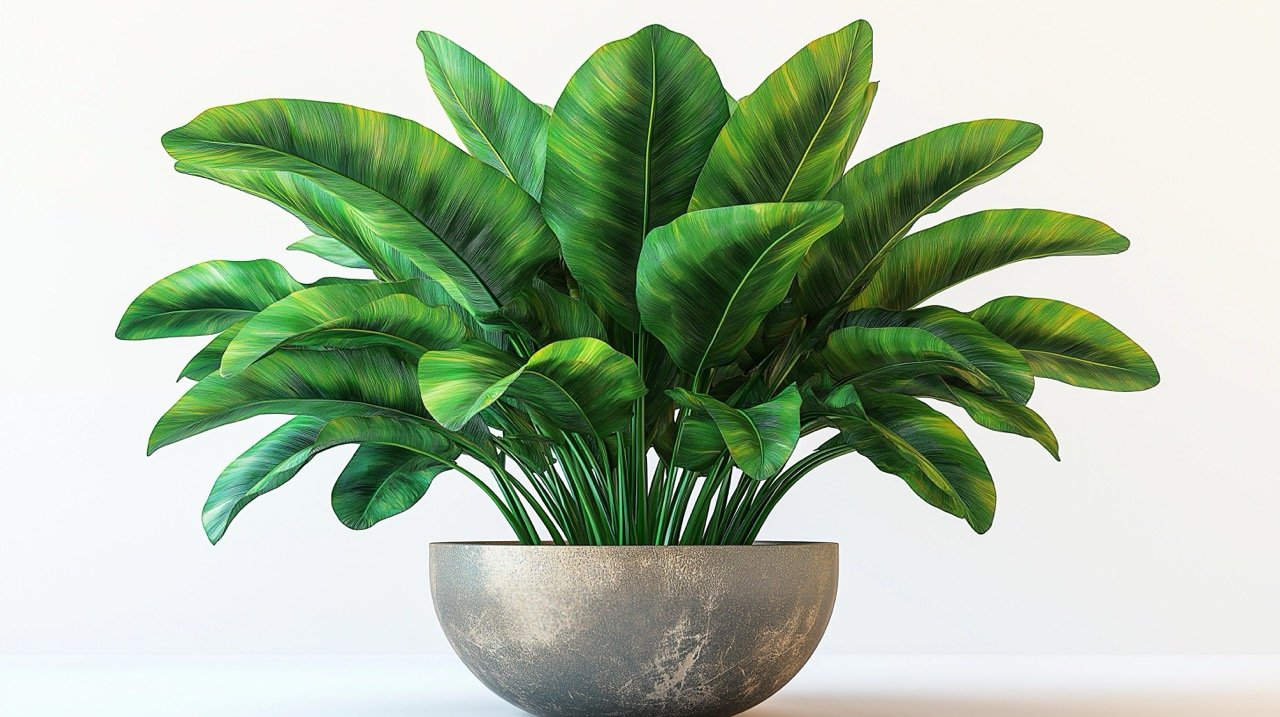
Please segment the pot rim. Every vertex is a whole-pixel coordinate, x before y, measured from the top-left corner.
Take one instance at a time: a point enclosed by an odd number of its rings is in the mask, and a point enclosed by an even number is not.
[[[725,545],[717,544],[703,545],[557,545],[550,541],[544,541],[538,545],[523,544],[516,541],[504,540],[502,541],[441,541],[429,543],[431,547],[441,546],[500,547],[523,549],[570,549],[633,550],[730,550],[825,546],[838,547],[839,543],[830,541],[757,541],[751,544]]]

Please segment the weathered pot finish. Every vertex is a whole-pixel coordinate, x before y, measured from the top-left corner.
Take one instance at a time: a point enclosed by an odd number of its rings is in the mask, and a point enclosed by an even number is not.
[[[435,609],[445,633],[461,660],[488,688],[512,704],[541,717],[726,717],[746,710],[771,696],[794,676],[813,653],[828,623],[836,592],[839,547],[833,543],[760,543],[750,546],[526,546],[498,543],[437,543],[431,545],[431,580]]]

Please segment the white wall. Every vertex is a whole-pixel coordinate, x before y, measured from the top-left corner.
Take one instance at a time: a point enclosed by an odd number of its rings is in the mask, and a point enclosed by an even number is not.
[[[1001,294],[1049,295],[1091,308],[1129,332],[1157,358],[1165,382],[1149,394],[1107,394],[1042,383],[1033,403],[1058,429],[1065,461],[1056,464],[1028,440],[973,430],[1002,491],[996,525],[985,537],[921,503],[899,482],[853,457],[812,476],[780,507],[764,537],[838,540],[843,550],[841,601],[823,649],[832,652],[1279,652],[1279,476],[1274,459],[1278,386],[1277,237],[1276,6],[1263,3],[907,3],[901,2],[383,3],[224,0],[217,3],[6,3],[0,18],[0,207],[5,266],[0,363],[0,652],[379,653],[444,651],[426,591],[428,541],[506,537],[499,519],[463,480],[441,480],[415,511],[363,533],[348,532],[329,513],[328,488],[345,456],[327,455],[289,485],[246,509],[218,548],[207,545],[198,520],[205,493],[221,467],[275,421],[267,417],[224,429],[143,458],[150,424],[184,389],[171,380],[200,339],[124,344],[111,338],[119,314],[140,288],[171,271],[208,258],[284,259],[305,279],[324,271],[319,261],[282,250],[304,230],[280,209],[228,189],[173,173],[158,136],[209,106],[271,95],[339,100],[411,116],[453,136],[428,87],[413,40],[419,28],[440,30],[486,59],[534,98],[548,103],[590,50],[654,20],[691,35],[715,59],[730,91],[742,95],[804,43],[861,16],[874,23],[880,91],[858,157],[954,121],[992,116],[1032,119],[1047,129],[1043,149],[1008,175],[965,196],[939,219],[986,207],[1045,206],[1102,218],[1133,239],[1133,250],[1117,257],[1047,260],[992,273],[940,299],[964,309]]]

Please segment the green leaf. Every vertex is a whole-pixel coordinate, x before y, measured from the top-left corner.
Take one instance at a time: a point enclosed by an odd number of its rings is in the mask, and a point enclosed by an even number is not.
[[[638,270],[637,297],[645,328],[661,340],[679,366],[691,372],[732,362],[751,339],[766,314],[785,297],[802,258],[813,244],[840,221],[840,208],[831,202],[797,202],[736,206],[692,212],[650,233],[645,243]]]
[[[852,307],[910,308],[937,293],[968,279],[1004,265],[1023,260],[1057,256],[1113,255],[1129,248],[1128,240],[1103,223],[1081,216],[1040,209],[1004,209],[984,211],[957,218],[907,236],[888,252],[883,263],[865,289],[854,299]]]
[[[930,332],[920,328],[891,326],[872,328],[854,325],[839,329],[830,334],[827,345],[815,355],[816,362],[832,380],[860,387],[885,388],[900,382],[924,376],[952,376],[976,387],[996,390],[994,383],[956,349]]]
[[[368,263],[346,245],[335,239],[316,234],[307,237],[287,246],[288,250],[300,251],[312,254],[332,263],[349,268],[364,269],[371,269]]]
[[[420,398],[413,369],[391,350],[370,348],[361,350],[301,351],[277,351],[234,376],[210,375],[193,386],[160,418],[149,439],[148,454],[168,445],[219,426],[263,414],[291,414],[330,418],[348,415],[393,415],[426,417]]]
[[[534,353],[523,365],[513,356],[474,341],[455,349],[428,352],[419,363],[419,378],[423,401],[433,417],[449,429],[456,429],[499,399],[524,405],[537,412],[563,431],[608,435],[621,429],[631,417],[632,403],[646,392],[635,362],[598,339],[578,338],[554,342]]]
[[[602,46],[576,71],[558,100],[549,126],[546,177],[542,206],[548,222],[559,237],[564,260],[588,297],[599,302],[611,316],[632,330],[640,325],[636,305],[636,267],[647,233],[685,213],[699,172],[728,114],[724,91],[714,66],[691,39],[654,24],[629,37]]]
[[[800,415],[801,395],[793,384],[771,400],[745,409],[734,408],[712,397],[678,388],[667,392],[683,408],[702,412],[708,415],[718,431],[721,446],[727,448],[734,461],[746,475],[759,480],[770,478],[780,472],[796,447],[800,433]],[[683,455],[684,435],[681,441]]]
[[[1081,308],[1056,300],[1009,296],[996,299],[971,312],[972,317],[1022,352],[1036,375],[1081,387],[1115,391],[1139,391],[1159,384],[1159,374],[1150,356],[1126,335],[1098,316]]]
[[[921,216],[940,210],[963,192],[995,178],[1032,153],[1043,139],[1038,125],[1010,120],[991,119],[962,123],[945,127],[895,146],[853,166],[825,197],[841,203],[845,209],[843,223],[808,255],[799,273],[797,300],[804,313],[819,314],[845,306],[868,283],[887,255]]]
[[[425,31],[418,34],[417,45],[423,56],[426,73],[431,86],[462,141],[472,155],[503,173],[535,199],[541,195],[546,151],[547,113],[487,65],[466,50],[439,34]]]
[[[864,309],[852,312],[841,320],[841,325],[853,325],[871,328],[894,326],[911,327],[925,330],[941,339],[957,351],[971,364],[994,383],[1002,397],[1019,404],[1025,404],[1031,397],[1034,387],[1034,378],[1028,362],[1017,349],[1002,340],[968,315],[945,307],[931,306],[907,311],[891,311],[879,309]]]
[[[408,510],[423,496],[436,476],[450,469],[448,465],[398,446],[367,443],[359,448],[345,467],[333,487],[331,499],[333,510],[342,523],[352,529],[361,530]]]
[[[961,429],[943,414],[908,396],[870,391],[860,393],[862,407],[867,418],[865,422],[846,415],[836,421],[842,432],[824,444],[822,448],[850,446],[868,458],[881,470],[901,477],[913,491],[928,503],[958,517],[963,517],[976,532],[985,533],[992,524],[996,503],[995,487],[984,460]]]
[[[834,33],[814,40],[771,74],[756,90],[742,99],[716,140],[693,195],[690,210],[769,202],[789,202],[821,199],[844,170],[866,115],[867,85],[872,63],[872,29],[866,21],[857,21]]]
[[[555,256],[556,243],[534,200],[508,179],[424,127],[406,119],[346,105],[298,100],[260,100],[207,110],[185,126],[168,132],[162,140],[181,172],[206,177],[275,202],[306,221],[315,231],[342,241],[385,277],[410,279],[419,270],[442,284],[453,298],[478,317],[490,314],[525,288],[541,266]],[[387,246],[412,264],[409,268],[384,250]]]
[[[408,352],[414,361],[428,350],[456,347],[467,337],[467,329],[451,310],[442,306],[430,307],[411,295],[422,282],[408,281],[392,283],[335,284],[303,289],[273,304],[245,323],[223,354],[221,369],[222,375],[234,375],[280,347],[289,344],[347,348],[363,348],[369,346],[389,346]]]
[[[179,380],[186,378],[198,381],[219,370],[223,354],[231,341],[248,319],[243,319],[224,330],[216,336],[188,361],[179,374]]]
[[[532,286],[515,300],[503,308],[501,325],[515,327],[535,340],[541,346],[559,340],[583,337],[606,339],[604,326],[598,317],[584,301],[576,299],[558,291],[543,281],[535,280]]]
[[[1033,439],[1048,451],[1056,460],[1060,460],[1058,440],[1052,430],[1040,415],[1026,406],[1002,399],[978,395],[958,387],[950,386],[947,388],[957,404],[962,407],[973,421],[990,430],[1019,435]]]
[[[202,520],[207,537],[213,545],[220,541],[231,522],[243,508],[256,498],[279,487],[292,478],[312,458],[315,441],[326,420],[305,416],[292,419],[266,436],[233,461],[216,479],[203,509]]]
[[[134,300],[126,310],[116,331],[116,338],[130,340],[216,334],[257,313],[275,301],[303,288],[280,264],[267,260],[241,261],[219,260],[201,263],[179,271],[153,284]]]

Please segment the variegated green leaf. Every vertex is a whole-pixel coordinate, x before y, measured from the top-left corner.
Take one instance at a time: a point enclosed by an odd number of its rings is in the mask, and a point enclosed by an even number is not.
[[[866,115],[863,110],[872,60],[872,30],[866,21],[858,21],[810,43],[770,75],[756,90],[742,99],[718,137],[699,179],[689,208],[693,211],[727,206],[771,202],[821,200],[843,171],[853,148],[851,140],[860,130]]]
[[[532,286],[502,310],[501,320],[490,320],[499,325],[515,327],[521,332],[531,337],[541,346],[559,340],[583,337],[606,339],[604,326],[598,317],[585,302],[562,293],[540,280],[535,280]]]
[[[1002,397],[1023,405],[1029,400],[1034,388],[1034,378],[1029,364],[1019,351],[1002,340],[968,315],[945,307],[931,306],[907,311],[893,311],[878,309],[864,309],[852,312],[841,320],[841,325],[873,328],[898,326],[922,329],[941,339],[957,351],[971,364],[994,383]]]
[[[838,383],[849,383],[857,387],[888,388],[900,382],[924,376],[952,376],[974,386],[994,391],[997,386],[955,348],[925,329],[899,326],[872,328],[854,325],[832,331],[825,347],[814,357],[826,375]]]
[[[361,530],[408,510],[423,496],[436,476],[450,469],[448,465],[410,450],[393,445],[366,443],[357,450],[339,476],[332,490],[331,503],[336,516],[349,528]]]
[[[203,509],[202,520],[207,537],[213,545],[220,541],[232,520],[254,499],[279,487],[292,478],[312,458],[315,441],[326,421],[322,419],[306,416],[300,416],[292,419],[260,440],[231,463],[216,479]]]
[[[316,234],[290,244],[286,249],[309,253],[332,263],[349,268],[364,269],[371,269],[368,263],[346,245],[338,240]]]
[[[236,261],[219,261],[206,262],[189,267],[156,282],[135,299],[126,310],[116,331],[116,337],[129,340],[215,334],[257,313],[275,301],[303,288],[280,264],[270,260]]]
[[[598,339],[579,338],[554,342],[536,352],[522,365],[515,357],[482,344],[471,342],[456,349],[426,353],[418,366],[423,401],[431,414],[447,428],[457,428],[499,399],[516,402],[528,407],[564,431],[604,435],[618,431],[630,419],[633,402],[646,392],[635,362]]]
[[[1159,384],[1159,374],[1151,357],[1125,334],[1098,316],[1081,308],[1056,300],[1009,296],[996,299],[971,312],[971,316],[1023,353],[1036,375],[1081,387],[1115,391],[1141,391]]]
[[[785,465],[795,448],[800,434],[800,416],[801,396],[796,386],[790,386],[772,400],[744,409],[734,408],[708,395],[695,393],[682,389],[674,389],[668,392],[676,403],[687,409],[705,413],[719,433],[720,450],[727,449],[734,461],[747,476],[762,480],[776,475]],[[683,453],[684,435],[681,444]]]
[[[931,505],[962,518],[978,533],[985,533],[992,524],[996,503],[995,487],[984,460],[962,430],[943,414],[908,396],[867,391],[860,394],[862,408],[868,420],[864,422],[846,415],[836,421],[842,432],[822,447],[850,446],[868,458],[881,470],[901,477],[913,491]]]
[[[1040,415],[1028,407],[1007,400],[979,395],[959,387],[949,386],[948,391],[955,398],[954,402],[963,408],[973,421],[990,430],[1019,435],[1033,439],[1048,451],[1056,460],[1060,460],[1058,440],[1052,430]]]
[[[910,308],[937,293],[970,278],[1007,264],[1023,260],[1057,256],[1077,256],[1115,254],[1127,250],[1130,241],[1105,224],[1085,217],[1042,209],[1004,209],[978,212],[951,220],[905,237],[886,254],[884,262],[864,290],[855,297],[852,307]]]
[[[536,199],[540,198],[546,152],[547,113],[487,65],[463,48],[438,33],[424,31],[418,34],[417,45],[423,56],[426,73],[432,88],[466,148],[477,158],[500,171]]]
[[[443,285],[454,299],[478,317],[490,314],[525,288],[543,264],[555,256],[556,244],[533,199],[511,181],[421,125],[399,117],[345,105],[297,100],[261,100],[207,110],[188,124],[164,135],[163,142],[181,172],[206,177],[273,201],[305,220],[322,234],[339,239],[384,276],[410,279],[419,269]],[[407,268],[384,250],[388,246],[413,265]]]
[[[815,316],[846,305],[870,280],[888,254],[920,217],[939,210],[967,190],[993,179],[1032,153],[1043,139],[1038,125],[1010,120],[991,119],[962,123],[945,127],[895,146],[853,166],[825,197],[841,203],[845,209],[843,223],[807,256],[799,274],[797,300],[802,311]]]
[[[290,344],[346,348],[363,348],[367,346],[389,346],[409,352],[414,361],[428,350],[452,348],[468,337],[466,327],[451,310],[442,306],[429,307],[412,295],[422,282],[412,280],[404,282],[325,285],[299,291],[273,304],[245,323],[227,348],[222,358],[221,371],[225,376],[238,373],[279,347]]]
[[[571,79],[556,104],[549,126],[546,182],[541,203],[548,222],[559,237],[564,260],[584,292],[629,329],[640,325],[636,307],[636,266],[646,234],[685,213],[700,170],[728,114],[723,87],[713,64],[689,38],[654,24],[629,37],[607,44],[595,52]]]
[[[277,351],[234,376],[210,375],[193,386],[160,418],[149,439],[148,454],[160,448],[216,427],[264,414],[306,415],[325,418],[353,415],[404,415],[426,417],[413,368],[390,349],[369,348],[357,350],[308,351]]]
[[[785,297],[800,261],[811,246],[840,221],[840,208],[831,202],[796,202],[736,206],[692,212],[650,233],[641,255],[638,275],[637,298],[645,328],[661,340],[679,367],[696,374],[705,368],[731,363],[752,337],[766,314]]]

